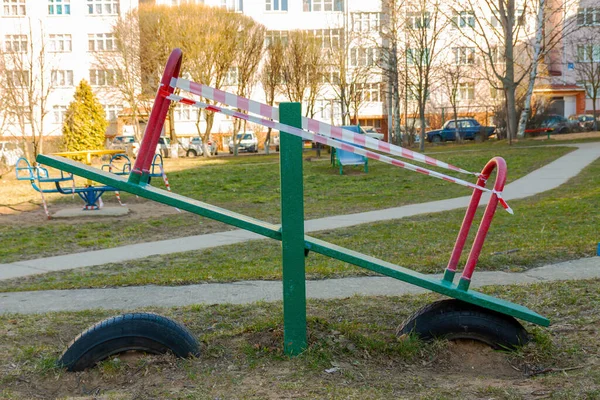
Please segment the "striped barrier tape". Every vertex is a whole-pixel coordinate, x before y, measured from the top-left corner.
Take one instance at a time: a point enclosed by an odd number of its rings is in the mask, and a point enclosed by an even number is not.
[[[162,178],[166,187],[167,191],[171,192],[170,184],[169,184],[167,176],[165,172],[162,164],[158,164],[159,168],[160,169]],[[181,212],[181,210],[176,207],[173,207],[179,212]]]
[[[423,174],[471,188],[496,195],[501,200],[503,195],[499,192],[456,178],[430,170],[377,153],[357,147],[351,144],[328,138],[328,137],[313,133],[294,127],[270,120],[256,117],[250,115],[194,100],[178,95],[168,93],[163,91],[163,95],[169,100],[178,102],[215,112],[219,112],[232,117],[245,120],[262,125],[316,142],[346,151],[361,155],[365,157],[389,164]],[[499,201],[508,213],[513,214],[512,210],[504,200]]]
[[[116,191],[114,192],[120,206],[124,206],[127,204],[123,204],[121,200],[119,191]],[[112,172],[113,167],[114,168],[116,169],[118,168],[111,163],[108,164],[109,168],[109,172],[113,173]]]
[[[42,188],[40,179],[39,174],[39,169],[37,175],[38,187],[41,189],[39,190],[42,200],[43,207],[47,218],[49,221],[51,218],[51,216],[48,210],[47,204],[45,198]],[[37,164],[36,169],[40,167]]]
[[[302,128],[325,136],[344,141],[375,150],[446,169],[479,177],[479,173],[471,172],[417,152],[360,134],[310,118],[302,117]],[[181,78],[172,78],[169,86],[181,89],[217,102],[277,121],[279,120],[279,109],[271,106],[201,84]]]

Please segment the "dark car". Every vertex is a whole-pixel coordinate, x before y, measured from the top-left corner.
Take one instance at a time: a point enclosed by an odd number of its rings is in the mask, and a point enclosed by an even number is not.
[[[483,126],[473,118],[466,119],[450,120],[445,123],[441,129],[427,132],[427,140],[430,142],[437,143],[447,141],[452,141],[456,140],[456,126],[458,130],[461,140],[482,140],[492,135],[496,127]]]
[[[526,134],[534,136],[538,134],[542,134],[548,132],[561,134],[568,133],[579,130],[579,124],[575,121],[570,121],[565,117],[558,115],[546,115],[542,116],[538,116],[534,117],[527,123],[525,131]]]
[[[594,116],[590,114],[582,114],[578,115],[573,115],[569,117],[569,121],[571,121],[571,123],[578,124],[581,129],[585,131],[590,131],[595,128],[594,127]],[[598,123],[598,126],[600,126],[600,123]]]

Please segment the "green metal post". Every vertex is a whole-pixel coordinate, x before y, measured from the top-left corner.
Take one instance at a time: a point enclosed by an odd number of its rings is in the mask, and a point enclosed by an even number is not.
[[[306,318],[306,298],[305,275],[303,188],[302,153],[302,138],[281,131],[280,138],[281,208],[282,259],[283,275],[284,348],[284,352],[289,355],[297,355],[306,349],[307,343]],[[301,128],[301,103],[280,103],[280,122],[292,126]]]

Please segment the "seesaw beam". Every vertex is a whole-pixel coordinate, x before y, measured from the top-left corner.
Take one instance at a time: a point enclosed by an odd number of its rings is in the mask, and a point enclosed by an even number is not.
[[[439,280],[403,267],[305,235],[304,240],[304,247],[310,251],[361,267],[392,278],[457,299],[521,319],[542,326],[549,326],[550,321],[546,318],[523,306],[474,291],[459,289],[457,285],[441,279]],[[247,230],[272,239],[282,240],[281,230],[279,225],[272,224],[193,199],[166,191],[146,184],[138,184],[130,183],[122,177],[81,164],[61,157],[42,155],[38,155],[37,162],[116,188],[157,202],[175,207],[243,229]]]

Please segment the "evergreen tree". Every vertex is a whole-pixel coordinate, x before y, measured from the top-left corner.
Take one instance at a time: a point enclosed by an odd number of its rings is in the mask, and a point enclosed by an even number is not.
[[[70,103],[65,115],[62,132],[63,132],[63,140],[67,151],[94,150],[104,148],[105,138],[105,132],[108,126],[108,122],[105,117],[105,111],[93,93],[90,85],[83,79],[76,89],[74,96],[74,100]]]

